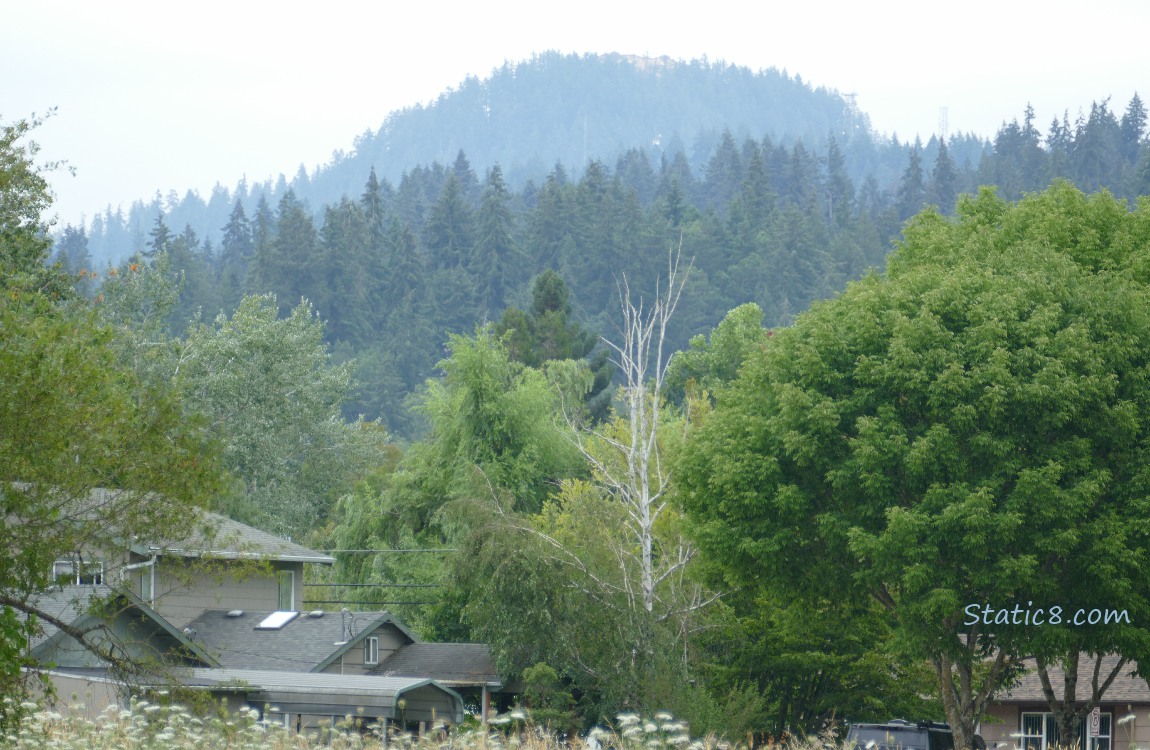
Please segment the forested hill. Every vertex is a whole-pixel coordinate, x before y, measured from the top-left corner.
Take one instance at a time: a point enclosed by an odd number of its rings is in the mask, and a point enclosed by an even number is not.
[[[799,77],[772,69],[760,72],[720,63],[608,55],[566,55],[550,52],[520,63],[508,63],[484,79],[470,78],[427,105],[392,112],[378,129],[365,131],[348,154],[337,152],[329,164],[263,183],[216,187],[209,196],[174,191],[99,214],[84,228],[96,264],[117,263],[142,248],[159,213],[175,230],[189,225],[200,237],[218,245],[230,212],[238,199],[251,216],[261,197],[274,206],[289,188],[319,219],[323,206],[360,193],[366,176],[373,168],[380,179],[397,186],[411,171],[454,162],[462,151],[479,175],[498,163],[511,190],[542,182],[558,162],[576,178],[592,158],[610,165],[630,149],[640,149],[653,165],[680,159],[698,176],[726,129],[739,141],[767,137],[782,144],[804,143],[808,151],[818,149],[832,134],[838,141],[848,175],[858,184],[871,174],[884,186],[892,184],[905,164],[908,145],[874,137],[867,117],[839,93],[809,86]],[[977,164],[984,143],[963,136],[950,145],[957,164]]]
[[[391,114],[376,132],[364,135],[351,153],[323,169],[311,179],[317,196],[327,199],[360,188],[362,176],[373,166],[381,177],[395,182],[414,165],[451,162],[462,149],[480,173],[498,162],[511,186],[542,177],[558,162],[579,169],[591,158],[611,161],[632,147],[650,147],[656,153],[683,151],[694,166],[703,163],[724,128],[742,136],[782,138],[817,143],[833,133],[843,141],[852,132],[867,132],[870,122],[836,92],[809,88],[801,79],[773,69],[757,72],[731,65],[618,55],[566,55],[547,53],[525,62],[507,63],[485,80],[471,77],[427,106],[416,106]]]

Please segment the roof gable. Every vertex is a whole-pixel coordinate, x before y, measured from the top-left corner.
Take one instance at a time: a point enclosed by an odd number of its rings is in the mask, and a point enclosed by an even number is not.
[[[128,642],[123,645],[125,651],[143,650],[146,656],[162,660],[190,661],[195,665],[210,667],[218,666],[218,662],[133,593],[126,590],[117,590],[106,599],[114,609],[108,617],[100,613],[84,612],[69,623],[76,629],[90,631],[96,628],[105,627],[119,637],[129,636]],[[85,648],[62,630],[57,630],[33,648],[29,656],[40,662],[56,661],[52,656]],[[166,647],[166,652],[157,652],[156,647]]]
[[[344,643],[326,659],[321,662],[311,671],[316,672],[321,671],[336,661],[344,654],[374,632],[384,625],[391,625],[412,643],[421,643],[420,639],[400,620],[389,612],[384,612],[370,622]]]

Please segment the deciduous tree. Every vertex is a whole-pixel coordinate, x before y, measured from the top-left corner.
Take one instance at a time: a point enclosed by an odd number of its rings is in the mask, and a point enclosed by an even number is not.
[[[0,127],[0,333],[0,544],[6,552],[0,564],[0,698],[23,695],[29,662],[27,644],[38,628],[37,619],[67,629],[67,625],[38,608],[35,597],[53,583],[53,561],[80,551],[112,547],[117,541],[137,535],[187,536],[197,517],[191,510],[210,501],[219,483],[212,452],[199,423],[186,419],[172,390],[145,381],[119,361],[111,344],[116,330],[98,319],[84,303],[68,299],[70,278],[45,264],[49,245],[42,216],[52,200],[32,145],[21,142],[34,124],[23,121]],[[0,724],[12,720],[12,704],[0,701]],[[108,489],[93,503],[93,489]],[[113,659],[113,666],[131,666]]]
[[[1087,198],[1065,183],[1011,206],[988,191],[961,201],[955,221],[928,210],[912,220],[885,276],[870,275],[834,300],[817,304],[750,357],[732,388],[722,391],[714,414],[688,444],[678,478],[703,549],[719,560],[729,582],[786,596],[874,599],[888,609],[895,623],[892,647],[907,658],[930,660],[958,747],[970,747],[973,731],[992,692],[1004,686],[1023,656],[1143,649],[1150,612],[1150,504],[1147,500],[1150,448],[1150,319],[1145,270],[1146,206],[1133,214],[1107,194]],[[1132,623],[1068,630],[1000,619],[971,621],[969,606],[1070,607],[1127,609]]]

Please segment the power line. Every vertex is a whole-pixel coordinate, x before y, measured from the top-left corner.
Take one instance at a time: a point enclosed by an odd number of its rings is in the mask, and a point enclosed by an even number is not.
[[[351,600],[314,600],[305,598],[305,603],[312,604],[350,604],[375,606],[386,605],[429,605],[436,603],[432,601],[370,601],[366,602]]]
[[[446,552],[456,552],[461,551],[457,548],[424,548],[420,549],[361,549],[339,550],[316,550],[323,554],[371,554],[394,553],[423,553]]]
[[[388,583],[304,583],[303,586],[308,587],[345,587],[368,588],[378,587],[409,588],[425,588],[442,587],[446,584],[410,584]]]

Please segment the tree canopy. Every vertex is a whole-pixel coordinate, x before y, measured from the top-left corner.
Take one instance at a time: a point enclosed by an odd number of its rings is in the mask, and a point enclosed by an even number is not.
[[[817,304],[748,357],[737,380],[719,393],[715,412],[685,450],[678,480],[700,541],[729,584],[840,601],[873,598],[891,613],[894,623],[892,647],[908,659],[930,659],[957,742],[966,747],[991,691],[1004,685],[1021,656],[1144,648],[1150,603],[1150,503],[1147,499],[1150,440],[1150,318],[1145,253],[1150,235],[1150,204],[1132,212],[1106,193],[1088,198],[1064,182],[1012,205],[988,190],[962,200],[955,220],[928,209],[910,222],[884,276],[870,274],[833,300]],[[966,607],[1127,610],[1131,622],[1065,631],[1031,623],[971,623]]]
[[[21,142],[32,126],[23,122],[0,127],[0,290],[0,454],[0,541],[6,553],[0,564],[0,696],[20,695],[24,687],[21,669],[30,665],[27,645],[40,620],[68,628],[37,606],[37,596],[53,583],[53,561],[84,551],[112,548],[116,539],[162,534],[177,538],[188,535],[197,516],[188,510],[208,503],[217,489],[219,474],[213,451],[197,419],[186,419],[172,390],[152,384],[119,361],[111,345],[117,331],[97,318],[85,303],[67,298],[71,279],[45,262],[50,244],[43,237],[43,214],[52,199],[35,158],[36,149]],[[12,703],[0,703],[0,723],[9,719]],[[109,490],[93,501],[95,489]]]

